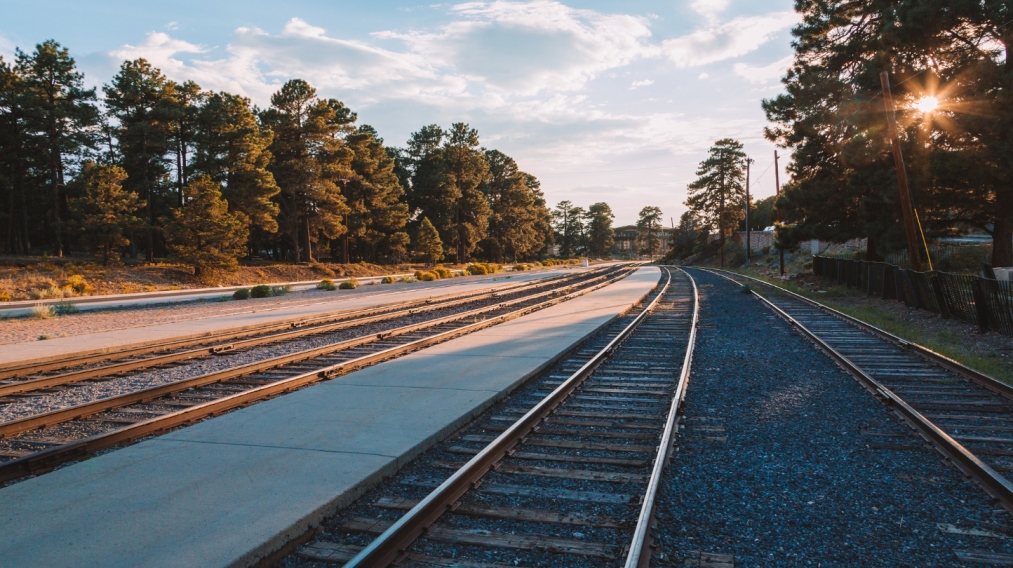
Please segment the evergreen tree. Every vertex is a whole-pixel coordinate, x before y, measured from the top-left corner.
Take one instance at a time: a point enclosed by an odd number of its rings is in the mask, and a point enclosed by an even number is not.
[[[659,207],[651,206],[647,206],[640,211],[638,220],[636,225],[638,230],[638,240],[640,244],[639,254],[653,256],[660,252],[661,244],[658,235],[662,228],[662,212]]]
[[[66,218],[67,205],[65,192],[61,191],[63,187],[67,157],[76,158],[83,148],[92,145],[91,127],[98,123],[98,112],[94,104],[95,90],[83,88],[83,74],[77,71],[75,61],[69,55],[69,51],[53,40],[38,45],[31,55],[18,51],[18,64],[24,71],[24,83],[30,98],[28,102],[30,128],[39,138],[38,146],[46,153],[49,188],[51,199],[50,219],[54,253],[58,257],[63,255],[64,245],[62,219]]]
[[[444,258],[442,243],[437,230],[427,217],[423,217],[419,227],[418,234],[414,248],[416,253],[429,265],[430,265]]]
[[[555,241],[559,246],[559,257],[569,258],[577,254],[582,234],[584,221],[581,208],[575,207],[570,200],[565,200],[558,203],[556,207],[552,212],[555,235]]]
[[[721,261],[721,266],[724,266],[724,246],[726,237],[731,236],[740,221],[744,216],[745,190],[745,155],[742,149],[742,144],[732,139],[718,140],[709,150],[709,157],[700,163],[696,173],[699,178],[688,186],[688,197],[686,204],[693,213],[718,230]]]
[[[166,224],[166,236],[171,249],[181,262],[194,268],[195,276],[206,279],[214,278],[216,272],[222,270],[235,270],[238,266],[238,258],[244,254],[249,230],[237,216],[229,212],[229,205],[222,197],[220,187],[207,176],[197,176],[185,189],[184,205],[173,212],[172,220]]]
[[[347,230],[344,220],[349,209],[338,185],[341,179],[350,179],[353,174],[350,165],[353,155],[340,138],[354,118],[340,102],[318,99],[315,90],[306,81],[295,79],[287,82],[271,99],[271,108],[262,114],[262,120],[275,134],[270,148],[274,158],[270,168],[281,191],[281,218],[287,232],[297,261],[313,262],[313,245],[321,236],[335,240]]]
[[[538,182],[536,178],[519,170],[515,161],[498,150],[486,150],[485,154],[489,167],[489,176],[481,187],[489,201],[491,211],[487,236],[480,245],[488,259],[503,263],[504,257],[509,256],[515,261],[520,257],[532,255],[542,249],[545,245],[543,233],[538,226],[545,210],[544,198],[539,205]]]
[[[187,81],[182,84],[168,83],[166,90],[166,102],[169,124],[169,145],[175,157],[176,167],[176,176],[178,205],[183,205],[183,188],[187,185],[190,172],[190,166],[188,159],[194,143],[194,137],[198,120],[197,116],[200,110],[202,102],[207,96],[194,81]]]
[[[614,243],[614,233],[612,226],[614,219],[614,214],[607,203],[600,202],[591,205],[588,209],[587,221],[588,245],[589,254],[599,257],[610,256]]]
[[[442,151],[442,156],[444,163],[444,182],[447,187],[446,192],[454,197],[448,243],[455,248],[455,258],[458,263],[467,263],[470,254],[485,236],[488,228],[488,218],[491,212],[486,196],[478,188],[488,175],[488,164],[484,155],[479,148],[479,140],[477,130],[470,128],[466,123],[454,123],[448,132]]]
[[[96,257],[105,265],[120,259],[121,251],[130,243],[125,233],[132,228],[143,225],[143,220],[136,216],[142,205],[138,196],[132,192],[125,191],[122,186],[127,177],[127,172],[118,166],[98,164],[86,161],[74,182],[82,196],[69,202],[77,220],[76,225],[85,243]]]
[[[280,208],[271,200],[281,191],[269,169],[272,157],[269,149],[273,137],[271,131],[263,129],[258,122],[248,99],[226,93],[214,93],[208,96],[196,115],[193,131],[193,138],[196,151],[192,167],[195,173],[209,176],[213,181],[222,185],[222,192],[229,204],[231,212],[236,215],[252,230],[274,233],[279,228],[276,219]]]
[[[349,237],[354,240],[353,244],[360,257],[376,262],[382,258],[400,258],[404,256],[409,239],[404,229],[408,219],[408,205],[403,201],[404,190],[395,172],[395,164],[372,127],[365,125],[346,138],[346,142],[353,155],[351,166],[354,175],[344,184],[344,193],[349,210],[344,245],[347,251]]]
[[[28,166],[32,152],[28,141],[31,133],[28,126],[27,109],[28,90],[26,86],[23,67],[5,62],[0,56],[0,186],[4,191],[6,206],[5,217],[5,252],[27,254],[31,251],[31,222],[30,217],[34,215],[27,198],[29,190]]]
[[[116,133],[122,155],[122,164],[128,175],[125,185],[128,190],[138,193],[145,201],[146,260],[152,261],[154,257],[154,236],[156,213],[156,201],[162,196],[167,173],[165,156],[170,143],[172,113],[170,96],[171,85],[161,72],[144,59],[124,62],[110,84],[103,88],[106,96],[105,103],[110,113],[119,123]]]

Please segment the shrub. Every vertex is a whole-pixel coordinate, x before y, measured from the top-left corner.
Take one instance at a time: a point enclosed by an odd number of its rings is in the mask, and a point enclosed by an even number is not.
[[[4,290],[0,291],[0,302],[7,302],[12,300],[12,295],[8,292]]]
[[[484,265],[478,264],[473,264],[468,266],[466,270],[468,274],[477,275],[485,275],[489,273],[487,269]]]
[[[528,270],[526,266],[522,264],[518,264],[518,265],[513,266],[513,270],[516,271],[523,271]]]
[[[281,285],[279,286],[275,286],[271,287],[270,292],[270,296],[281,296],[285,295],[291,291],[291,285]]]
[[[234,292],[233,297],[234,300],[246,300],[250,299],[251,295],[251,291],[248,289],[242,288],[244,289],[239,289]]]
[[[85,278],[81,275],[76,274],[70,276],[64,281],[63,285],[64,289],[68,287],[78,294],[87,294],[93,291],[93,287],[86,282]]]
[[[740,293],[746,294],[750,294],[752,291],[749,285],[745,284],[740,287]]]
[[[421,270],[418,270],[414,272],[414,278],[417,280],[421,279],[421,275],[425,272]]]
[[[340,283],[339,289],[355,289],[359,283],[355,277],[349,277],[348,279]]]
[[[30,315],[30,319],[50,319],[56,316],[56,312],[54,308],[49,305],[38,304],[33,307]]]
[[[252,298],[264,298],[272,296],[272,288],[265,284],[260,284],[262,285],[257,285],[250,289],[250,294]]]
[[[407,275],[406,276],[401,277],[400,282],[405,283],[414,283],[418,280],[413,276]]]
[[[761,247],[761,254],[764,256],[768,255],[770,252],[771,247],[768,245]]]
[[[316,286],[316,288],[321,290],[332,291],[336,290],[336,286],[332,280],[327,278],[320,281]]]
[[[454,274],[450,270],[446,268],[441,265],[438,265],[430,271],[438,277],[443,279],[448,278],[453,278]]]
[[[68,302],[60,302],[53,307],[55,313],[60,316],[74,314],[79,312],[80,310],[76,305]]]
[[[395,278],[391,276],[385,276],[380,280],[381,284],[392,284],[396,282]]]
[[[417,280],[422,281],[434,281],[439,279],[439,276],[433,272],[422,272],[416,276]]]

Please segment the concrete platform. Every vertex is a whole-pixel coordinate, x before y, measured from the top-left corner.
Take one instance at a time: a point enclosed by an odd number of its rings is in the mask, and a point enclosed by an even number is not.
[[[156,341],[199,336],[229,330],[238,330],[267,323],[324,314],[337,311],[363,308],[442,295],[497,288],[571,272],[588,268],[557,268],[546,270],[454,279],[425,283],[389,285],[390,289],[372,286],[350,291],[335,292],[330,300],[307,300],[306,304],[277,308],[246,311],[229,315],[163,324],[136,327],[18,344],[3,345],[0,349],[0,364],[29,363],[64,355],[97,353]]]
[[[6,568],[80,566],[209,567],[250,565],[347,503],[485,409],[649,291],[659,279],[659,269],[649,266],[620,282],[569,302],[457,339],[47,474],[0,490],[0,564]]]

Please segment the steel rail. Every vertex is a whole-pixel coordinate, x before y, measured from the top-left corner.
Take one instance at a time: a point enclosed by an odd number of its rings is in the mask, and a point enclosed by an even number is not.
[[[960,470],[977,481],[987,493],[996,499],[1008,510],[1013,512],[1013,483],[980,459],[965,447],[919,412],[890,389],[867,373],[847,357],[835,349],[781,308],[754,291],[750,292],[801,332],[863,384],[871,392],[885,404],[897,411]],[[710,272],[737,284],[735,280],[728,276],[715,272]]]
[[[686,351],[675,394],[671,404],[655,461],[653,467],[625,564],[625,568],[648,568],[653,554],[652,540],[655,523],[655,507],[657,496],[665,466],[668,460],[676,428],[679,410],[686,394],[691,368],[699,316],[699,295],[695,280],[687,272],[683,271],[692,283],[694,308]]]
[[[520,291],[526,288],[540,288],[552,283],[541,283],[521,286],[505,292],[498,291],[467,295],[463,298],[451,298],[446,301],[429,302],[399,310],[375,310],[380,313],[343,317],[333,322],[315,322],[311,325],[302,325],[292,329],[286,328],[276,333],[267,334],[259,333],[254,337],[210,346],[167,353],[141,359],[124,361],[0,385],[0,397],[84,381],[119,373],[138,370],[157,366],[290,340],[306,336],[332,332],[349,328],[461,305]],[[608,277],[609,270],[600,275],[580,282],[588,283]],[[584,273],[585,277],[594,273]]]
[[[962,376],[983,387],[1009,399],[1013,400],[1013,387],[989,375],[964,365],[946,356],[921,345],[904,339],[882,329],[816,301],[771,283],[746,275],[719,269],[706,269],[710,271],[731,274],[757,282],[787,295],[868,331],[901,348],[912,352],[931,362],[939,365]]]
[[[559,280],[570,278],[575,275],[567,274],[508,285],[493,291],[485,290],[446,294],[364,308],[339,310],[324,314],[283,320],[247,328],[227,330],[202,335],[169,340],[157,340],[114,350],[71,355],[64,357],[22,364],[18,363],[0,366],[0,380],[13,378],[60,369],[176,349],[183,349],[197,345],[204,345],[214,342],[232,341],[275,331],[284,331],[303,326],[323,324],[379,314],[392,310],[405,309],[458,299],[480,299],[485,296],[514,292],[523,288],[547,284]],[[607,272],[611,267],[600,267],[587,272]]]
[[[619,347],[645,319],[670,286],[672,279],[671,273],[666,271],[668,278],[657,295],[645,309],[602,349],[528,412],[504,431],[464,465],[345,564],[345,568],[373,568],[386,566],[397,561],[414,541],[425,534],[433,523],[453,506],[463,495],[476,486],[480,479],[527,436]]]
[[[323,380],[332,379],[358,369],[486,328],[566,301],[605,287],[633,273],[635,268],[606,281],[526,307],[356,358],[310,371],[269,384],[224,397],[35,453],[0,464],[0,483],[32,474],[46,471],[64,462],[85,457],[99,450],[153,435],[260,400],[295,390]],[[196,381],[188,380],[185,386],[176,383],[146,390],[144,397],[135,392],[128,395],[133,401],[129,404],[171,394],[163,387],[184,386],[168,390],[175,392],[196,386]],[[428,327],[441,325],[430,321],[358,339],[370,342]],[[487,311],[550,294],[555,294],[554,290],[480,309]],[[230,378],[268,369],[253,369],[249,365],[224,372]],[[82,406],[61,411],[80,410],[74,418],[97,413],[103,410],[86,411]],[[465,315],[449,316],[440,320],[452,321],[474,317],[477,309]],[[226,379],[218,378],[204,383],[219,382]]]

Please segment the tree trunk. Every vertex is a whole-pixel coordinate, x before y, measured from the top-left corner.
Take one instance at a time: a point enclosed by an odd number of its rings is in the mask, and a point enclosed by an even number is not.
[[[307,262],[313,262],[312,247],[311,240],[310,225],[309,221],[308,214],[304,220],[305,255]]]
[[[879,262],[883,262],[883,257],[878,253],[874,239],[871,235],[867,239],[867,249],[866,260],[870,261]]]
[[[55,146],[51,146],[50,151],[50,172],[52,192],[54,252],[54,256],[58,257],[62,257],[63,253],[60,212],[60,187],[57,163],[58,150]]]
[[[720,256],[720,260],[721,268],[725,268],[725,236],[723,230],[719,230],[719,238]]]
[[[993,244],[992,257],[992,267],[1006,267],[1013,266],[1013,223],[1007,219],[997,219],[994,223],[994,227],[992,233]]]
[[[142,182],[145,188],[146,200],[146,215],[147,219],[146,228],[146,260],[153,263],[153,234],[154,216],[152,198],[152,188],[149,179],[149,160],[147,155],[146,138],[146,134],[142,133]]]

